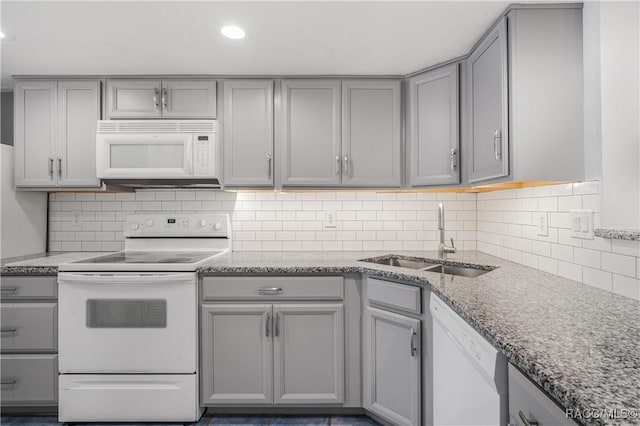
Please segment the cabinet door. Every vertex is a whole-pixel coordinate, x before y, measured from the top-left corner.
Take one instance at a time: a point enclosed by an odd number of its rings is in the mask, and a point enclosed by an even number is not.
[[[136,80],[131,80],[109,79],[107,82],[107,119],[125,118],[139,119],[150,118],[161,118],[161,81],[144,79]]]
[[[507,35],[506,18],[503,18],[475,50],[471,54],[467,62],[468,70],[470,94],[470,136],[469,181],[473,182],[500,177],[507,176],[509,171],[508,133],[508,85],[507,62]]]
[[[273,80],[231,80],[224,82],[224,139],[223,143],[224,157],[224,184],[234,186],[273,186]]]
[[[202,334],[201,343],[201,381],[202,403],[206,405],[251,404],[271,404],[273,400],[273,371],[272,304],[255,304],[247,305],[235,304],[223,305],[205,304],[202,308],[201,330]]]
[[[283,304],[274,306],[274,399],[276,404],[303,404],[342,403],[344,399],[344,339],[343,304]]]
[[[364,80],[362,81],[344,81],[342,87],[342,185],[347,186],[364,187],[368,186],[381,187],[400,187],[401,180],[401,82],[389,80],[385,81]]]
[[[100,81],[65,81],[58,81],[58,114],[57,169],[59,186],[90,187],[100,187],[96,174],[96,158],[95,145],[97,120],[100,120]]]
[[[339,186],[341,181],[340,172],[341,161],[340,138],[340,81],[330,80],[285,80],[282,85],[283,97],[283,143],[281,151],[282,159],[282,185],[322,187],[326,186]]]
[[[365,409],[396,425],[420,426],[420,324],[419,320],[374,308],[366,307],[364,343],[364,401]]]
[[[15,131],[15,185],[25,187],[55,187],[57,183],[57,173],[55,173],[56,127],[57,122],[56,95],[56,81],[23,81],[16,84],[14,95],[15,108],[14,113]]]
[[[163,118],[175,118],[214,119],[216,116],[216,82],[213,80],[162,80],[162,95],[161,99],[162,107],[162,114]]]
[[[458,64],[456,63],[412,77],[408,83],[409,112],[408,117],[408,154],[407,163],[409,167],[409,183],[411,187],[431,185],[454,184],[459,183],[459,87]]]

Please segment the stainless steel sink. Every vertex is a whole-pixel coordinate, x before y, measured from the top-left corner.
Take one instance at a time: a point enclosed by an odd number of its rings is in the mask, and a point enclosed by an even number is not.
[[[432,272],[436,272],[466,277],[473,278],[477,277],[489,271],[489,270],[478,269],[474,268],[438,264],[422,269],[425,271]]]
[[[445,264],[437,263],[437,259],[430,262],[428,258],[423,261],[417,260],[402,259],[396,256],[384,256],[384,257],[365,259],[361,259],[361,261],[378,264],[412,269],[447,274],[472,278],[479,276],[494,269],[493,267],[487,267],[483,269]]]

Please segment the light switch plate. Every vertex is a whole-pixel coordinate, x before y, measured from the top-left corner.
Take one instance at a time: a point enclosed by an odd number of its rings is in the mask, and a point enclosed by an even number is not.
[[[594,216],[593,211],[589,210],[571,210],[572,237],[576,238],[585,239],[594,239]]]
[[[537,230],[537,235],[544,236],[548,236],[548,212],[535,212],[534,215],[534,224]]]
[[[337,218],[336,211],[325,211],[324,216],[324,227],[327,228],[336,228],[337,226]]]

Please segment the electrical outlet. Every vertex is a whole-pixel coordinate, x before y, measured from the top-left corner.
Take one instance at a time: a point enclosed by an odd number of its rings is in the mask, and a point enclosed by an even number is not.
[[[585,239],[594,239],[594,216],[593,211],[589,210],[571,210],[572,237],[576,238]]]
[[[538,212],[534,214],[534,223],[536,227],[537,231],[537,235],[544,236],[548,236],[548,212]]]
[[[337,226],[337,216],[335,211],[325,211],[324,216],[324,227],[327,228],[336,228]]]
[[[82,219],[80,211],[72,211],[71,214],[71,226],[74,228],[80,228]]]

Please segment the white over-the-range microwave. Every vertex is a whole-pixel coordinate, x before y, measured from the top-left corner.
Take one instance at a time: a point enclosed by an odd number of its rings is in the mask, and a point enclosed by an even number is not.
[[[219,173],[221,168],[219,163],[218,122],[214,120],[100,120],[97,125],[96,144],[96,168],[98,177],[107,183],[123,185],[156,187],[169,186],[219,186]]]

